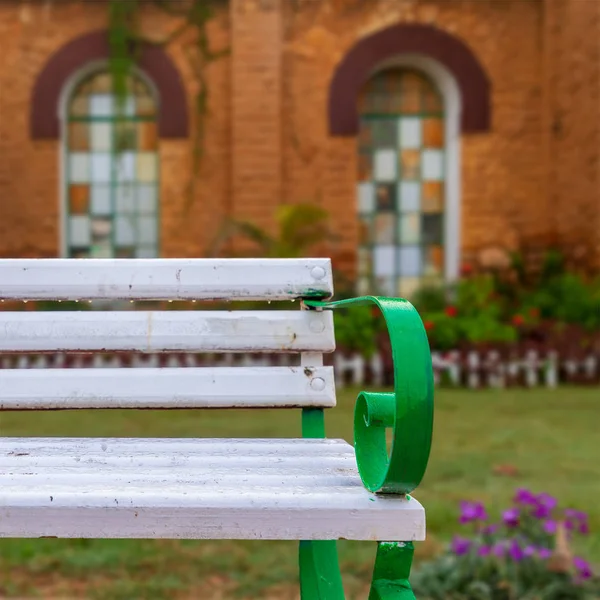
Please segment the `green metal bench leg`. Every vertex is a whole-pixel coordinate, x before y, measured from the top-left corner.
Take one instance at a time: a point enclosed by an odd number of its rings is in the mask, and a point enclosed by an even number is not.
[[[345,600],[337,551],[336,541],[300,541],[299,554],[301,600]]]
[[[412,542],[379,542],[377,552],[369,600],[416,600],[408,580],[414,551]]]

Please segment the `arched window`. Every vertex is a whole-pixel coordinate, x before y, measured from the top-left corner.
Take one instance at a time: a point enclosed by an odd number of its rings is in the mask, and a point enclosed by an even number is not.
[[[66,100],[63,131],[65,204],[64,242],[65,254],[69,257],[113,258],[154,257],[158,254],[159,231],[158,226],[158,152],[157,107],[153,91],[140,75],[131,75],[127,82],[127,98],[122,110],[117,109],[111,76],[105,69],[96,71],[79,81]]]
[[[359,290],[361,294],[373,292],[391,296],[409,297],[421,286],[442,283],[445,270],[444,220],[445,216],[445,179],[446,175],[444,103],[440,92],[432,82],[419,71],[402,67],[391,67],[375,74],[363,88],[359,98],[360,127],[359,134],[359,164],[358,207],[361,229],[359,255]]]

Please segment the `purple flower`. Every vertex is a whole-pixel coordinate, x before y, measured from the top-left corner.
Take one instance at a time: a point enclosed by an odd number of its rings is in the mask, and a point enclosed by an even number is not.
[[[499,529],[499,525],[497,524],[492,524],[483,528],[482,533],[485,535],[492,535],[496,533]]]
[[[517,562],[521,561],[525,556],[523,551],[516,540],[513,540],[507,552],[513,561]]]
[[[518,488],[514,497],[513,500],[516,504],[530,505],[534,504],[536,499],[535,495],[530,491],[524,488]]]
[[[515,527],[519,525],[520,512],[518,508],[512,508],[503,512],[502,517],[504,524],[509,527]]]
[[[455,536],[452,541],[451,545],[451,549],[454,554],[460,556],[468,553],[470,549],[471,545],[471,541],[468,539]]]
[[[464,501],[460,503],[461,508],[461,512],[459,520],[460,523],[463,524],[478,520],[485,521],[487,518],[487,514],[484,506],[480,503],[475,503]]]
[[[538,557],[543,560],[545,560],[549,559],[552,555],[552,551],[546,548],[539,548],[538,551]]]
[[[483,545],[478,548],[477,553],[478,555],[483,557],[487,556],[491,553],[492,549],[491,547],[486,545]]]
[[[564,514],[566,518],[566,525],[567,529],[572,530],[576,527],[578,532],[585,535],[589,533],[588,515],[584,512],[572,509],[565,509]]]
[[[583,579],[588,579],[592,577],[591,567],[588,562],[583,559],[579,557],[574,557],[573,563],[579,575]]]
[[[535,547],[531,545],[527,545],[523,550],[523,555],[526,557],[532,557],[536,555],[537,551]]]
[[[492,552],[495,556],[499,557],[503,557],[505,555],[506,547],[506,542],[502,541],[498,541],[492,548]]]
[[[557,506],[557,500],[553,497],[546,493],[542,493],[535,497],[535,504],[533,512],[533,516],[540,519],[545,519],[550,517],[552,510]]]
[[[556,533],[557,529],[557,525],[556,521],[549,519],[543,522],[543,528],[546,533],[551,535]]]

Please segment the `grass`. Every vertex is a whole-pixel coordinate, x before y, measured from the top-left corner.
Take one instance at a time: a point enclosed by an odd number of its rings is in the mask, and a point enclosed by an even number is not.
[[[437,393],[434,444],[428,472],[416,495],[428,510],[428,541],[416,546],[419,560],[432,555],[456,532],[457,503],[461,499],[480,499],[498,515],[519,485],[559,496],[562,505],[589,511],[592,532],[600,530],[600,464],[597,447],[600,394],[598,389],[565,388],[558,390],[459,391],[445,390]],[[290,542],[111,540],[44,540],[0,540],[0,598],[85,598],[109,600],[179,598],[297,598],[297,545]],[[278,437],[299,436],[300,416],[298,411],[91,411],[30,413],[0,413],[0,435],[62,435],[129,436]],[[365,597],[374,555],[373,543],[340,542],[340,556],[349,598]],[[328,436],[352,439],[352,413],[356,390],[345,390],[338,395],[338,407],[328,413]],[[579,550],[596,563],[600,562],[600,536],[594,535],[585,540]]]

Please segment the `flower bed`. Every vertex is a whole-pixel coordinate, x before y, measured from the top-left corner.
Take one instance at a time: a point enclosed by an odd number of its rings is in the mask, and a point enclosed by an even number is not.
[[[583,512],[570,508],[560,509],[556,498],[545,493],[535,494],[525,488],[516,491],[512,506],[503,511],[499,522],[490,522],[486,508],[479,502],[461,502],[458,522],[465,532],[454,537],[445,552],[437,558],[421,566],[416,572],[412,582],[416,595],[423,600],[584,600],[600,597],[600,579],[594,575],[592,567],[583,557],[574,555],[571,549],[577,535],[589,535],[588,516]]]

